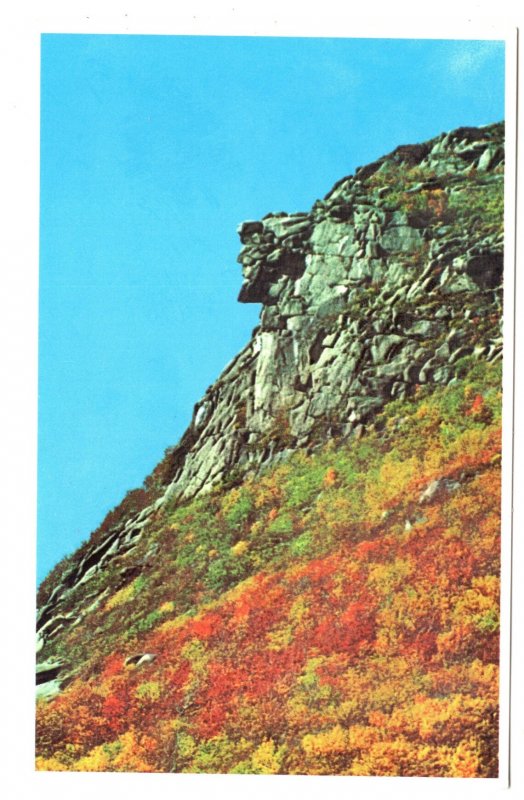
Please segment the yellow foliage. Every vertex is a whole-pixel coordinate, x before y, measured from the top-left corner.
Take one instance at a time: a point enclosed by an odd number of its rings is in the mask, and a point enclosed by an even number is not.
[[[221,510],[224,515],[227,515],[235,506],[241,497],[241,488],[232,488],[226,493],[221,502]]]
[[[322,529],[320,533],[324,540],[330,535],[339,535],[349,530],[351,525],[355,523],[359,517],[361,512],[361,508],[356,506],[354,497],[350,494],[340,489],[334,489],[325,494],[321,494],[316,503],[316,511],[322,524]]]
[[[379,596],[389,596],[396,590],[403,586],[407,577],[412,573],[413,568],[409,559],[403,559],[397,558],[393,563],[380,563],[371,565],[369,571],[368,583]]]
[[[135,689],[135,696],[142,700],[154,702],[159,699],[161,692],[160,684],[156,681],[149,681],[141,684]]]
[[[75,770],[86,772],[103,772],[111,770],[111,757],[109,753],[107,745],[100,745],[91,750],[87,755],[79,760],[75,765]]]
[[[123,587],[109,598],[105,605],[105,610],[108,611],[129,601],[135,596],[135,580],[133,582]]]
[[[37,771],[68,771],[69,767],[63,764],[60,760],[55,757],[47,758],[41,757],[37,757],[35,763],[35,767]]]
[[[433,406],[426,403],[421,403],[414,415],[414,418],[419,420],[426,419],[434,419],[436,422],[438,418],[438,413],[437,409]]]
[[[206,657],[205,647],[202,641],[197,638],[193,638],[186,643],[181,650],[181,656],[190,661],[192,665],[200,663],[204,661]]]
[[[414,456],[402,461],[388,454],[384,459],[377,478],[368,482],[365,492],[365,502],[372,519],[379,520],[384,512],[406,489],[411,481],[420,474],[420,463],[418,458]]]
[[[139,735],[135,730],[131,728],[119,737],[118,742],[120,747],[112,762],[112,770],[124,772],[130,771],[137,772],[150,772],[154,771],[147,759],[148,752],[154,752],[155,742],[151,737]]]
[[[291,622],[295,624],[299,624],[308,613],[308,605],[305,600],[303,596],[299,596],[293,603],[289,611],[288,618]]]
[[[380,741],[374,743],[357,758],[353,761],[350,771],[350,775],[361,776],[440,776],[449,774],[449,748],[443,747],[433,747],[425,745],[418,745],[399,737],[394,740]]]
[[[259,774],[278,774],[281,768],[283,755],[285,751],[284,747],[277,748],[275,744],[272,740],[267,739],[262,742],[252,755],[251,760],[254,771]]]
[[[265,529],[266,523],[263,517],[254,521],[250,528],[250,533],[253,539],[256,539]]]
[[[183,731],[179,731],[176,735],[177,756],[181,758],[190,758],[194,755],[196,748],[195,738]]]
[[[256,508],[262,508],[267,505],[274,506],[275,504],[279,505],[283,494],[283,487],[290,470],[287,465],[282,465],[275,470],[271,475],[263,476],[259,479],[255,488],[256,492],[254,504]]]
[[[491,663],[485,664],[478,659],[475,659],[469,667],[468,671],[470,680],[476,684],[477,684],[487,688],[488,692],[492,687],[496,694],[498,691],[498,677],[499,669],[498,665]]]
[[[348,738],[347,731],[343,729],[341,725],[336,725],[335,727],[327,731],[316,734],[308,734],[303,737],[302,742],[302,747],[307,756],[315,756],[346,752],[348,748]]]
[[[499,592],[500,582],[497,576],[490,575],[473,579],[471,588],[465,591],[457,601],[453,610],[453,618],[458,622],[466,624],[471,621],[477,628],[482,629],[489,625],[493,629],[498,628],[499,614]]]
[[[337,719],[346,724],[348,721],[356,716],[360,710],[361,704],[361,698],[353,696],[349,699],[344,700],[337,705],[336,710],[336,715]]]
[[[372,744],[376,743],[381,738],[381,734],[377,728],[363,725],[354,725],[349,728],[347,737],[349,749],[354,750],[366,750],[370,748]]]
[[[170,613],[174,611],[175,607],[175,603],[172,601],[167,601],[163,603],[162,603],[158,610],[162,614],[166,613]]]
[[[488,446],[492,437],[492,431],[488,428],[474,428],[466,430],[450,443],[446,449],[446,457],[449,459],[461,458],[462,459],[477,457],[479,452]]]
[[[239,557],[246,553],[249,548],[249,543],[245,540],[240,540],[231,548],[231,552],[234,556]]]
[[[257,576],[250,576],[233,587],[225,593],[224,598],[229,602],[234,602],[241,598],[244,593],[254,589],[257,585]]]
[[[268,649],[274,651],[279,651],[284,649],[289,646],[293,639],[293,630],[291,626],[286,626],[288,627],[269,632],[266,637],[268,642]]]
[[[484,726],[489,724],[489,714],[491,703],[484,698],[470,697],[457,693],[445,698],[419,696],[411,705],[395,708],[388,721],[387,728],[391,732],[411,737],[415,736],[423,742],[453,746],[461,741],[465,730],[475,730],[482,731]]]
[[[398,633],[387,621],[386,612],[380,612],[380,614],[377,618],[377,622],[381,625],[376,632],[376,638],[374,647],[375,651],[378,655],[384,655],[388,653],[395,652],[399,638]]]
[[[204,644],[200,640],[195,638],[186,643],[181,651],[181,655],[189,661],[191,666],[191,671],[184,685],[184,692],[187,694],[197,690],[207,675],[207,668],[208,658]]]

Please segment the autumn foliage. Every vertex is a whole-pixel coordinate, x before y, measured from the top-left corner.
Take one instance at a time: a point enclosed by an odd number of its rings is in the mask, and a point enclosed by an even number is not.
[[[495,366],[465,364],[463,378],[445,389],[421,391],[414,400],[389,405],[374,431],[341,446],[332,443],[315,455],[298,454],[288,462],[229,491],[217,491],[187,506],[165,510],[132,558],[143,565],[140,577],[114,591],[62,639],[60,655],[78,663],[78,677],[55,699],[37,704],[38,768],[44,770],[259,773],[489,777],[497,775],[498,731],[500,464],[500,374]],[[127,655],[153,652],[155,660],[141,666],[125,665]],[[144,557],[155,546],[155,558]]]

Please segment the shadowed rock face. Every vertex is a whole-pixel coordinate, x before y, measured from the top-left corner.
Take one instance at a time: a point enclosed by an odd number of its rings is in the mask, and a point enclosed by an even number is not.
[[[42,639],[56,634],[63,625],[75,624],[84,612],[60,617],[60,600],[103,567],[107,560],[135,546],[151,514],[169,498],[190,498],[229,478],[233,471],[238,478],[283,458],[298,448],[312,448],[332,437],[348,438],[372,423],[387,400],[407,397],[419,383],[445,384],[454,379],[460,358],[471,354],[491,360],[501,357],[500,315],[503,248],[501,192],[503,183],[503,123],[481,128],[462,128],[419,145],[404,146],[342,180],[307,213],[271,213],[259,221],[244,222],[239,228],[243,281],[238,300],[262,304],[260,323],[247,344],[196,405],[190,427],[172,453],[169,480],[161,489],[155,503],[111,530],[106,540],[73,564],[39,613]]]

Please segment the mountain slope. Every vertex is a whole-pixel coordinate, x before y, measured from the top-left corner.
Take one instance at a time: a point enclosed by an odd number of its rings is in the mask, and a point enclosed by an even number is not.
[[[288,462],[228,492],[216,491],[183,507],[168,506],[133,553],[108,567],[102,599],[80,625],[65,634],[56,653],[76,665],[77,676],[58,698],[38,704],[39,769],[251,772],[489,776],[497,773],[500,431],[500,370],[477,365],[453,386],[387,408],[381,433],[366,434],[357,442],[312,455],[298,454]],[[120,587],[122,564],[137,577]]]
[[[130,493],[79,551],[56,567],[39,590],[40,696],[61,695],[38,705],[38,766],[43,769],[220,771],[365,774],[495,775],[497,768],[498,565],[502,269],[503,125],[460,129],[421,145],[404,146],[341,182],[307,214],[273,214],[240,227],[244,281],[239,300],[263,303],[260,324],[247,345],[196,406],[191,427],[139,490]]]

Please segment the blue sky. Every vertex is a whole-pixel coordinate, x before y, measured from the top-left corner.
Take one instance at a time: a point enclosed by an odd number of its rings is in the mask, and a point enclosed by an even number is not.
[[[38,580],[65,554],[74,550],[131,488],[137,487],[188,425],[194,404],[246,341],[257,321],[260,307],[235,302],[241,282],[236,225],[272,211],[307,211],[337,180],[400,144],[422,141],[457,126],[486,124],[504,118],[504,52],[503,43],[461,41],[97,35],[44,35],[42,39],[41,125],[41,195],[38,506]]]

